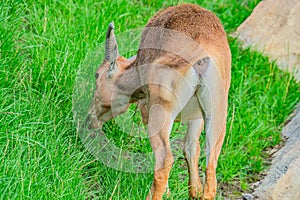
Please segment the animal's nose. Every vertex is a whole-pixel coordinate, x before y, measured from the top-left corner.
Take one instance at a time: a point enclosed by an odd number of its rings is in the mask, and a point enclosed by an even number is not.
[[[85,119],[83,123],[82,124],[82,128],[86,128],[90,129],[91,119],[92,119],[90,114],[88,114]]]
[[[97,115],[92,114],[88,114],[82,124],[82,126],[81,126],[84,133],[88,135],[85,136],[88,136],[89,139],[94,138],[98,136],[101,136],[103,133],[101,127],[102,129],[102,123],[99,122],[96,116]]]
[[[97,127],[93,127],[93,118],[96,117],[91,114],[88,114],[86,117],[86,118],[83,124],[83,128],[90,130],[91,129],[95,128]]]
[[[100,122],[95,114],[88,114],[83,124],[83,128],[85,128],[89,130],[94,129],[101,128],[103,123]]]

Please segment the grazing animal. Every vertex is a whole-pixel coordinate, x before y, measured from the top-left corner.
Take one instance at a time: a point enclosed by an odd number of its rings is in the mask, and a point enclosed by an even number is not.
[[[173,123],[176,119],[180,118],[189,124],[184,143],[184,155],[187,162],[189,174],[189,196],[194,199],[213,199],[216,194],[217,183],[216,176],[217,163],[226,131],[226,120],[229,88],[231,76],[231,54],[225,32],[218,18],[211,12],[197,5],[184,4],[178,6],[170,7],[159,12],[148,22],[142,34],[139,49],[135,58],[127,59],[119,55],[117,42],[114,33],[114,26],[112,22],[108,27],[106,37],[106,49],[104,61],[96,72],[96,88],[89,114],[91,118],[89,128],[101,128],[105,122],[126,111],[130,103],[138,102],[142,114],[143,122],[148,125],[148,134],[155,159],[154,177],[152,187],[146,199],[161,199],[167,189],[169,174],[174,160],[171,152],[169,138]],[[207,161],[205,184],[203,189],[198,172],[198,161],[200,152],[199,137],[205,124],[206,133]]]

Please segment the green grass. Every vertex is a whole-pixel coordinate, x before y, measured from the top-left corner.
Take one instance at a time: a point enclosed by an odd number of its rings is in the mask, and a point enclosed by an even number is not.
[[[92,51],[103,41],[107,24],[114,20],[117,33],[144,26],[149,18],[161,8],[178,4],[176,0],[167,3],[163,1],[114,1],[109,3],[84,0],[79,1],[65,0],[27,0],[1,0],[0,5],[0,151],[0,199],[85,199],[89,198],[104,199],[144,199],[151,184],[153,173],[134,174],[115,170],[107,167],[93,157],[84,147],[78,135],[72,112],[72,98],[77,72],[88,53]],[[263,151],[280,143],[280,134],[284,121],[299,100],[300,95],[299,86],[290,75],[279,70],[274,63],[270,63],[268,59],[255,52],[240,49],[238,42],[231,38],[230,43],[233,58],[232,73],[232,83],[230,92],[227,133],[218,167],[218,180],[223,184],[237,183],[245,190],[249,189],[247,185],[256,178],[257,174],[266,168],[267,164],[264,160],[268,155]],[[215,0],[213,1],[196,1],[201,5],[215,12],[220,18],[228,33],[232,33],[248,15],[259,1],[253,0],[245,1]],[[177,157],[171,173],[170,184],[173,199],[187,199],[187,170],[181,157]],[[138,140],[119,131],[107,130],[108,137],[114,138],[116,145],[125,148],[130,148],[140,152],[150,151],[148,139]],[[184,126],[176,124],[172,136],[172,140],[183,136]],[[203,153],[199,163],[204,169],[205,163]],[[221,199],[223,195],[219,189],[218,194]],[[204,141],[204,134],[200,139]]]

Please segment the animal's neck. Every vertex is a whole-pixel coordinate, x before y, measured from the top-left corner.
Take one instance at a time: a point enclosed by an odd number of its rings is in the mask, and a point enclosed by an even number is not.
[[[148,94],[147,73],[148,69],[145,67],[140,67],[132,66],[134,67],[127,68],[119,77],[116,83],[119,90],[122,94],[127,96],[130,97],[130,101],[132,102],[137,101],[137,100],[146,98],[147,94]]]

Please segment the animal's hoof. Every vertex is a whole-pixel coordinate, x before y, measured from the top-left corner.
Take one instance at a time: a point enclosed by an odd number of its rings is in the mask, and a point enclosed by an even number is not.
[[[213,200],[214,199],[214,195],[212,194],[204,194],[203,199],[201,200]]]
[[[190,189],[189,193],[190,199],[199,200],[200,200],[202,196],[202,192],[200,192],[201,190],[200,191],[195,189]]]

